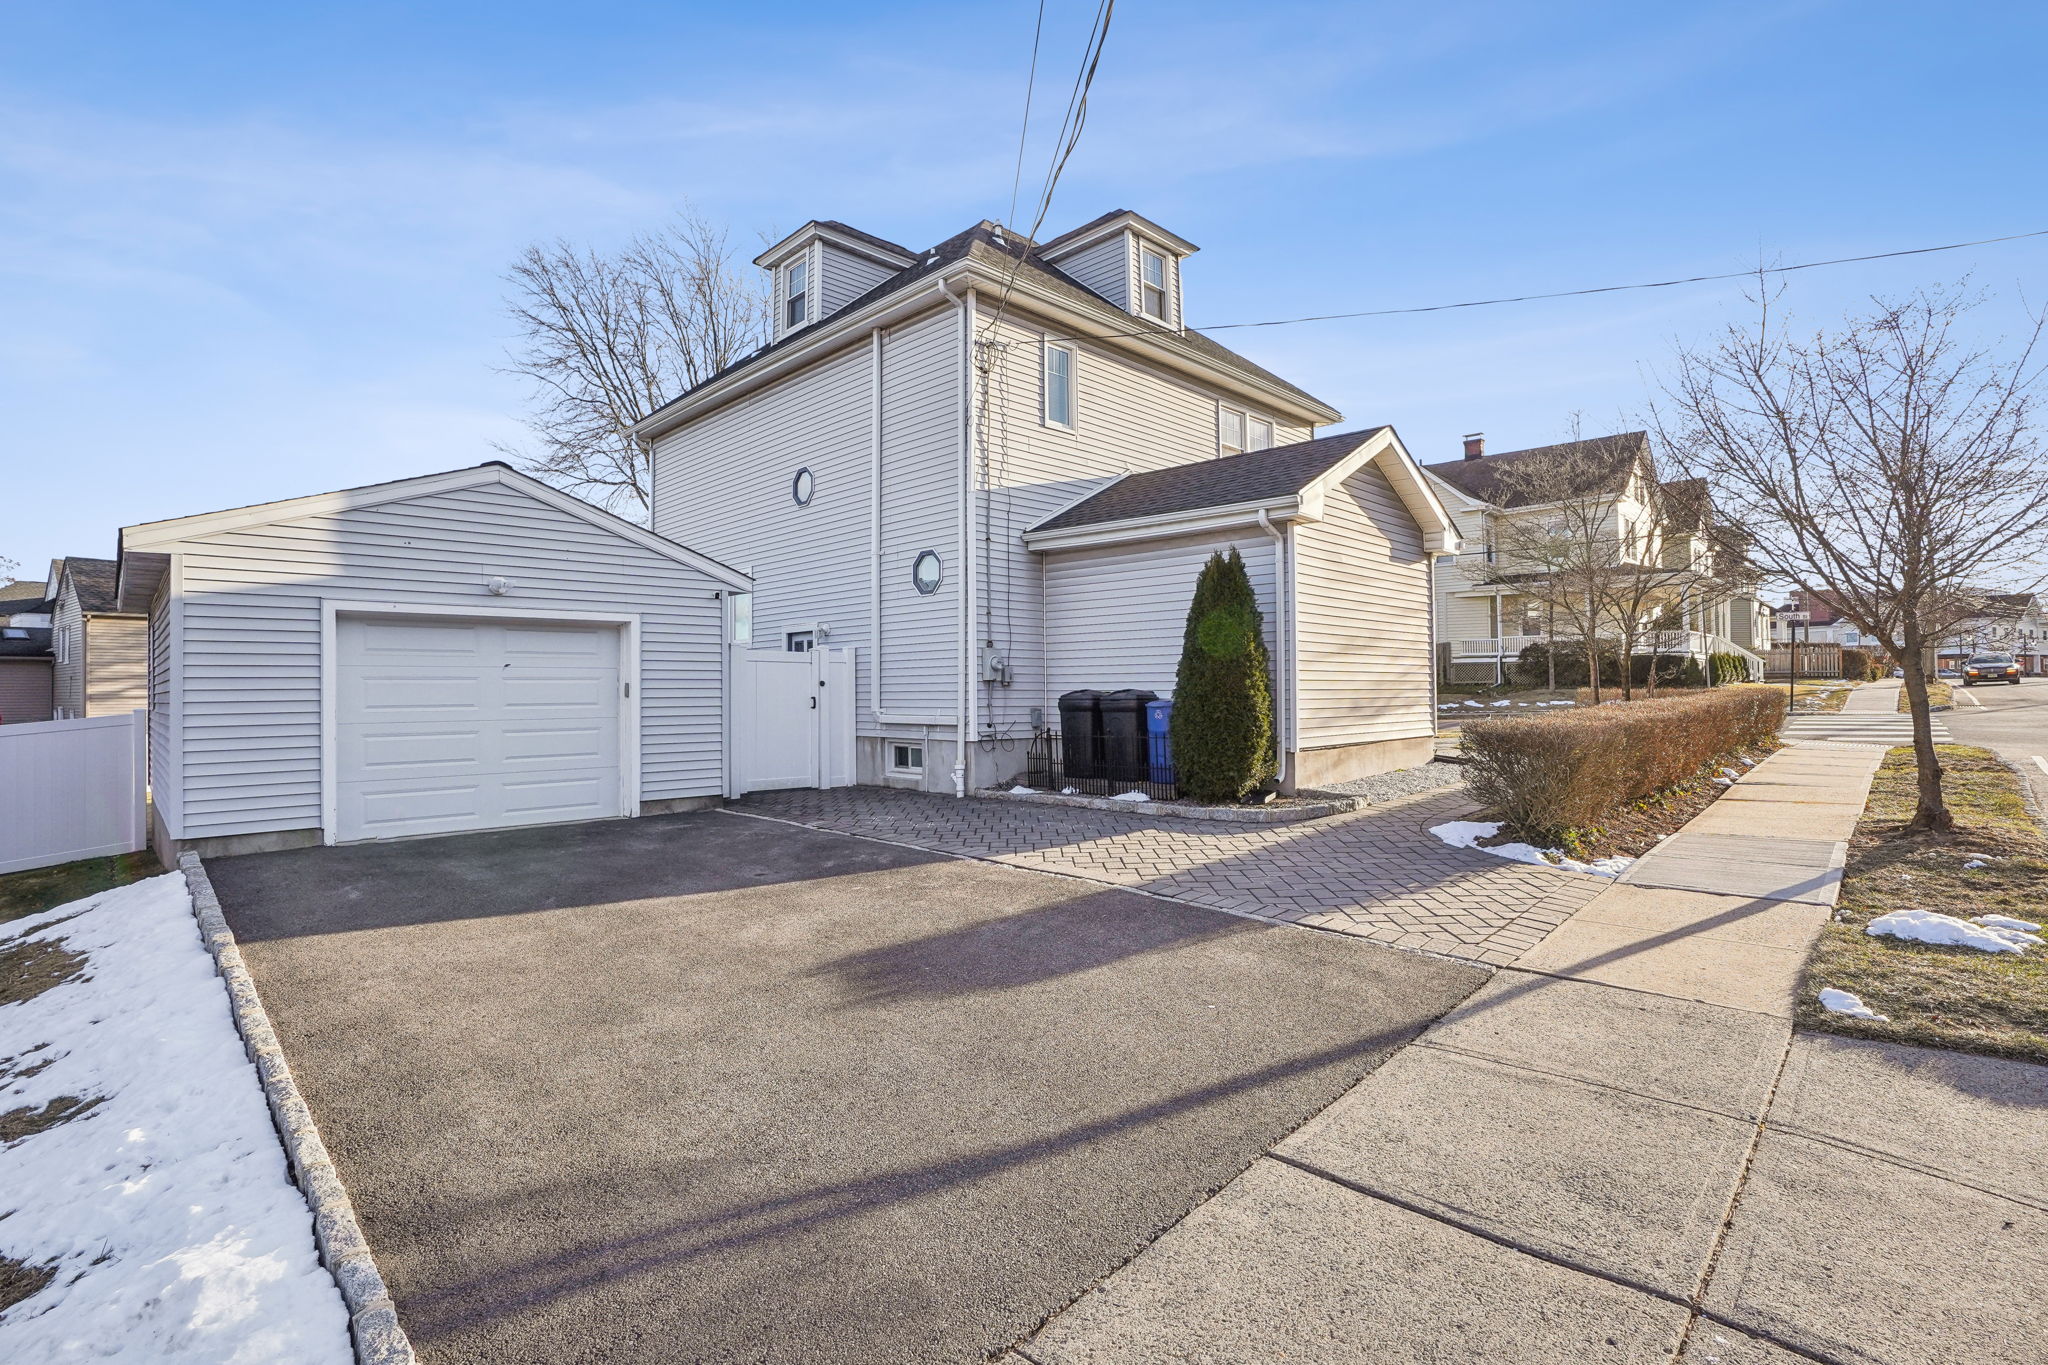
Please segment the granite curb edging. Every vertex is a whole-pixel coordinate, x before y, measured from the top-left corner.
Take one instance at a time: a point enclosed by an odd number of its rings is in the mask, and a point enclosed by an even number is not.
[[[348,1311],[352,1347],[358,1365],[417,1365],[417,1359],[342,1183],[296,1083],[199,855],[188,851],[178,857],[178,868],[186,880],[202,939],[227,990],[233,1020],[257,1073],[295,1185],[301,1190],[313,1217],[315,1238],[321,1260],[335,1280]]]
[[[1263,825],[1298,823],[1356,811],[1366,803],[1359,798],[1336,796],[1316,799],[1289,806],[1190,806],[1171,801],[1135,801],[1038,791],[1016,793],[1006,789],[984,789],[971,795],[988,799],[1198,821]]]

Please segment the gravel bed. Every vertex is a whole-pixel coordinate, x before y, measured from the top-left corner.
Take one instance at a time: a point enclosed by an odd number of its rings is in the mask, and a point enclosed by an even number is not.
[[[1412,767],[1341,783],[1327,784],[1317,791],[1360,798],[1369,803],[1382,803],[1403,797],[1459,785],[1465,780],[1462,765],[1443,761],[1434,761]]]

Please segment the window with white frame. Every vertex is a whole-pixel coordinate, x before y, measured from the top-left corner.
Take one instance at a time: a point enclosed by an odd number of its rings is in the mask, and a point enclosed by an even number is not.
[[[1246,415],[1243,411],[1223,406],[1219,411],[1218,439],[1219,453],[1225,455],[1241,454],[1246,448],[1247,437],[1246,428]]]
[[[786,652],[804,653],[813,650],[815,641],[814,633],[810,631],[786,632],[785,639]]]
[[[1140,307],[1143,315],[1164,322],[1168,316],[1167,258],[1160,252],[1140,246]]]
[[[1044,406],[1043,419],[1046,425],[1068,428],[1075,426],[1075,352],[1070,346],[1047,344],[1044,351]]]
[[[786,266],[784,272],[784,324],[786,329],[802,325],[809,318],[809,258],[807,254],[798,257]]]
[[[752,592],[734,592],[727,595],[731,643],[744,645],[752,643]]]
[[[924,750],[922,744],[897,742],[891,744],[890,772],[901,774],[921,774],[924,768]]]
[[[54,653],[55,663],[69,663],[71,655],[71,627],[63,626],[53,632]]]
[[[1254,451],[1268,449],[1274,445],[1274,424],[1269,420],[1252,415],[1248,420],[1249,434],[1249,449]]]

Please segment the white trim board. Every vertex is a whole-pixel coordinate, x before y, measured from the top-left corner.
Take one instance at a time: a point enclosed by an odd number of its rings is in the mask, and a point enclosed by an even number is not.
[[[321,843],[336,845],[338,828],[337,737],[337,617],[342,614],[556,622],[566,624],[610,625],[620,628],[619,672],[627,692],[620,710],[619,761],[621,818],[638,817],[641,804],[641,705],[642,695],[640,617],[639,613],[600,613],[547,609],[434,605],[404,602],[322,599],[320,627],[320,694],[319,739]]]

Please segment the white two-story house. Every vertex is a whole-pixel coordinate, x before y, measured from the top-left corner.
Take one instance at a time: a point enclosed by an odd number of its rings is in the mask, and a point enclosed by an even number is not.
[[[1034,736],[1057,724],[1059,696],[1074,689],[1172,691],[1194,579],[1210,553],[1233,546],[1245,559],[1264,610],[1288,789],[1424,762],[1432,755],[1431,581],[1434,557],[1456,551],[1455,528],[1437,493],[1387,426],[1318,437],[1342,417],[1326,403],[1183,325],[1183,271],[1196,246],[1139,214],[1118,210],[1036,246],[987,221],[921,251],[831,221],[810,222],[756,259],[773,278],[774,334],[761,350],[666,405],[635,429],[652,454],[652,528],[748,573],[754,591],[734,597],[736,788],[857,781],[962,793],[1016,778]]]
[[[1660,481],[1647,433],[1633,432],[1488,455],[1483,433],[1466,436],[1461,458],[1422,466],[1457,523],[1465,550],[1439,572],[1437,604],[1439,662],[1446,682],[1493,685],[1515,681],[1509,672],[1525,647],[1574,633],[1568,623],[1556,620],[1528,581],[1537,575],[1512,561],[1516,535],[1508,523],[1557,515],[1561,501],[1540,502],[1547,495],[1598,515],[1613,564],[1641,563],[1671,572],[1664,627],[1639,638],[1637,651],[1705,660],[1714,653],[1746,655],[1754,676],[1761,677],[1771,629],[1771,608],[1757,597],[1733,530],[1717,523],[1709,490],[1701,480]]]

